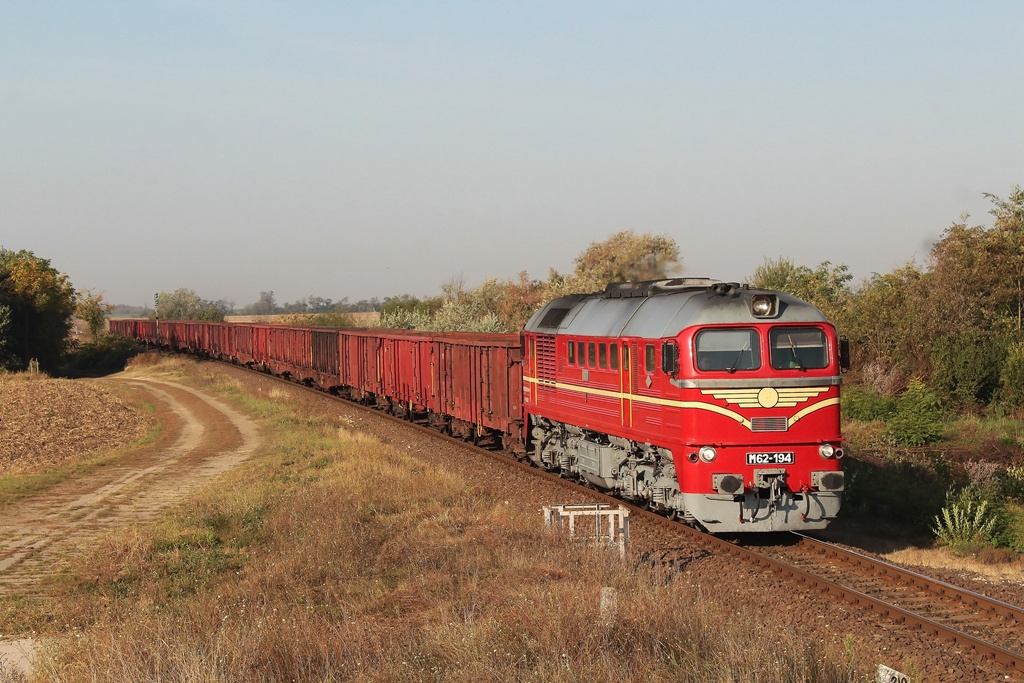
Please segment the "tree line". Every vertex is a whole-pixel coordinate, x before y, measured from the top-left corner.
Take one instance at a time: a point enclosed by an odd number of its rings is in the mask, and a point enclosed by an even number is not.
[[[856,285],[845,264],[798,265],[784,257],[766,260],[748,279],[753,286],[786,291],[819,307],[853,343],[852,397],[865,399],[850,404],[864,420],[892,409],[885,399],[926,388],[923,401],[941,400],[955,406],[1024,407],[1024,190],[1014,186],[1006,199],[990,194],[992,225],[969,225],[966,215],[945,230],[924,264],[910,262],[885,274],[874,274]],[[439,296],[421,299],[407,294],[352,303],[312,295],[292,303],[278,304],[272,291],[262,291],[258,301],[238,311],[252,315],[291,314],[313,316],[313,324],[347,324],[345,313],[367,310],[381,311],[381,326],[442,331],[517,332],[543,303],[566,294],[600,291],[607,283],[679,276],[683,265],[678,245],[671,237],[625,230],[589,245],[574,259],[572,272],[562,273],[552,268],[545,279],[532,279],[524,270],[514,279],[492,278],[473,288],[456,278],[443,284]],[[67,276],[31,252],[0,249],[0,368],[24,368],[33,357],[45,368],[54,368],[67,350],[72,314],[77,312],[97,332],[112,308],[98,293],[75,290]],[[157,312],[161,319],[221,320],[235,309],[232,301],[204,299],[189,288],[160,293]]]
[[[969,225],[966,215],[949,227],[935,243],[925,264],[911,262],[884,274],[875,274],[854,286],[846,267],[825,262],[814,268],[798,266],[785,258],[767,262],[754,273],[751,284],[787,291],[818,306],[854,344],[853,378],[863,388],[881,397],[897,395],[918,382],[932,389],[938,397],[956,406],[1024,406],[1024,190],[1015,186],[1007,198],[986,194],[992,205],[993,225]]]
[[[993,225],[969,225],[965,215],[942,233],[924,264],[909,262],[884,275],[876,273],[856,285],[846,265],[826,261],[812,268],[783,257],[768,259],[747,279],[751,286],[786,291],[819,307],[853,345],[852,408],[858,418],[873,419],[895,412],[891,398],[911,392],[907,413],[942,402],[961,407],[991,406],[1017,408],[1024,406],[1024,190],[1015,186],[1007,198],[986,194],[992,205]],[[678,246],[670,237],[626,230],[590,245],[574,259],[574,271],[564,274],[552,269],[545,280],[530,279],[526,272],[511,280],[492,278],[470,289],[457,279],[443,284],[441,296],[423,300],[410,297],[392,300],[381,309],[381,326],[442,331],[516,332],[544,302],[566,294],[600,291],[609,282],[676,277],[683,269]]]

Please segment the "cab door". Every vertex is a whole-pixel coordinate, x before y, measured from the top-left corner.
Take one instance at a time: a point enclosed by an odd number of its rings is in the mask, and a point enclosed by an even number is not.
[[[633,421],[633,403],[632,399],[634,378],[633,380],[630,345],[625,342],[616,345],[616,353],[621,353],[619,365],[619,386],[621,423],[623,427],[632,427]]]

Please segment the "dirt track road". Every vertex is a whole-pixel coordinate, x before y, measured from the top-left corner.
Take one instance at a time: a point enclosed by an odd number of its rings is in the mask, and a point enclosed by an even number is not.
[[[184,496],[245,459],[254,451],[260,440],[255,423],[212,396],[176,383],[136,378],[120,381],[148,393],[164,426],[160,439],[111,465],[84,476],[70,480],[44,493],[0,510],[0,589],[38,594],[43,579],[73,562],[102,536],[128,524],[149,520],[161,511],[182,500]]]

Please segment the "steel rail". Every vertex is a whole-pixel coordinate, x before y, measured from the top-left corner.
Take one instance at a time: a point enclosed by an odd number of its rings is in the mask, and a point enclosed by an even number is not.
[[[1024,625],[1024,610],[1020,607],[984,595],[893,564],[798,532],[790,532],[801,539],[801,543],[821,555],[835,558],[852,565],[868,569],[876,574],[884,576],[896,581],[921,588],[942,597],[949,598],[970,607],[1016,622],[1016,625]]]
[[[800,583],[828,596],[835,597],[863,610],[871,611],[894,622],[973,651],[981,658],[995,662],[1019,673],[1024,673],[1024,654],[1012,651],[905,609],[819,576],[810,573],[790,564],[745,547],[671,520],[612,496],[581,485],[500,452],[479,447],[431,428],[296,382],[225,361],[210,360],[283,383],[294,388],[306,390],[417,430],[426,435],[444,440],[501,463],[514,466],[557,485],[606,503],[621,505],[630,509],[631,514],[687,538],[696,543],[770,570],[790,580]],[[952,592],[967,593],[971,592],[945,584]],[[900,569],[909,579],[916,573]],[[872,558],[861,556],[862,561],[879,562]],[[997,601],[986,598],[993,603],[1006,605]]]

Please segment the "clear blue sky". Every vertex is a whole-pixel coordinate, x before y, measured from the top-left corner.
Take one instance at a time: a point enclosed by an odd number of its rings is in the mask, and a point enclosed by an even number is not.
[[[158,291],[188,286],[207,298],[253,303],[264,289],[286,302],[311,294],[333,298],[435,293],[453,275],[474,286],[488,276],[511,277],[523,269],[542,279],[550,266],[566,271],[586,245],[625,228],[671,235],[681,247],[686,274],[742,281],[767,257],[788,257],[801,264],[848,263],[857,279],[927,256],[930,243],[965,210],[975,223],[990,224],[984,191],[1004,196],[1024,178],[1024,3],[1016,2],[513,2],[47,2],[0,3],[0,245],[49,258],[80,287],[103,290],[112,302],[144,304]]]

